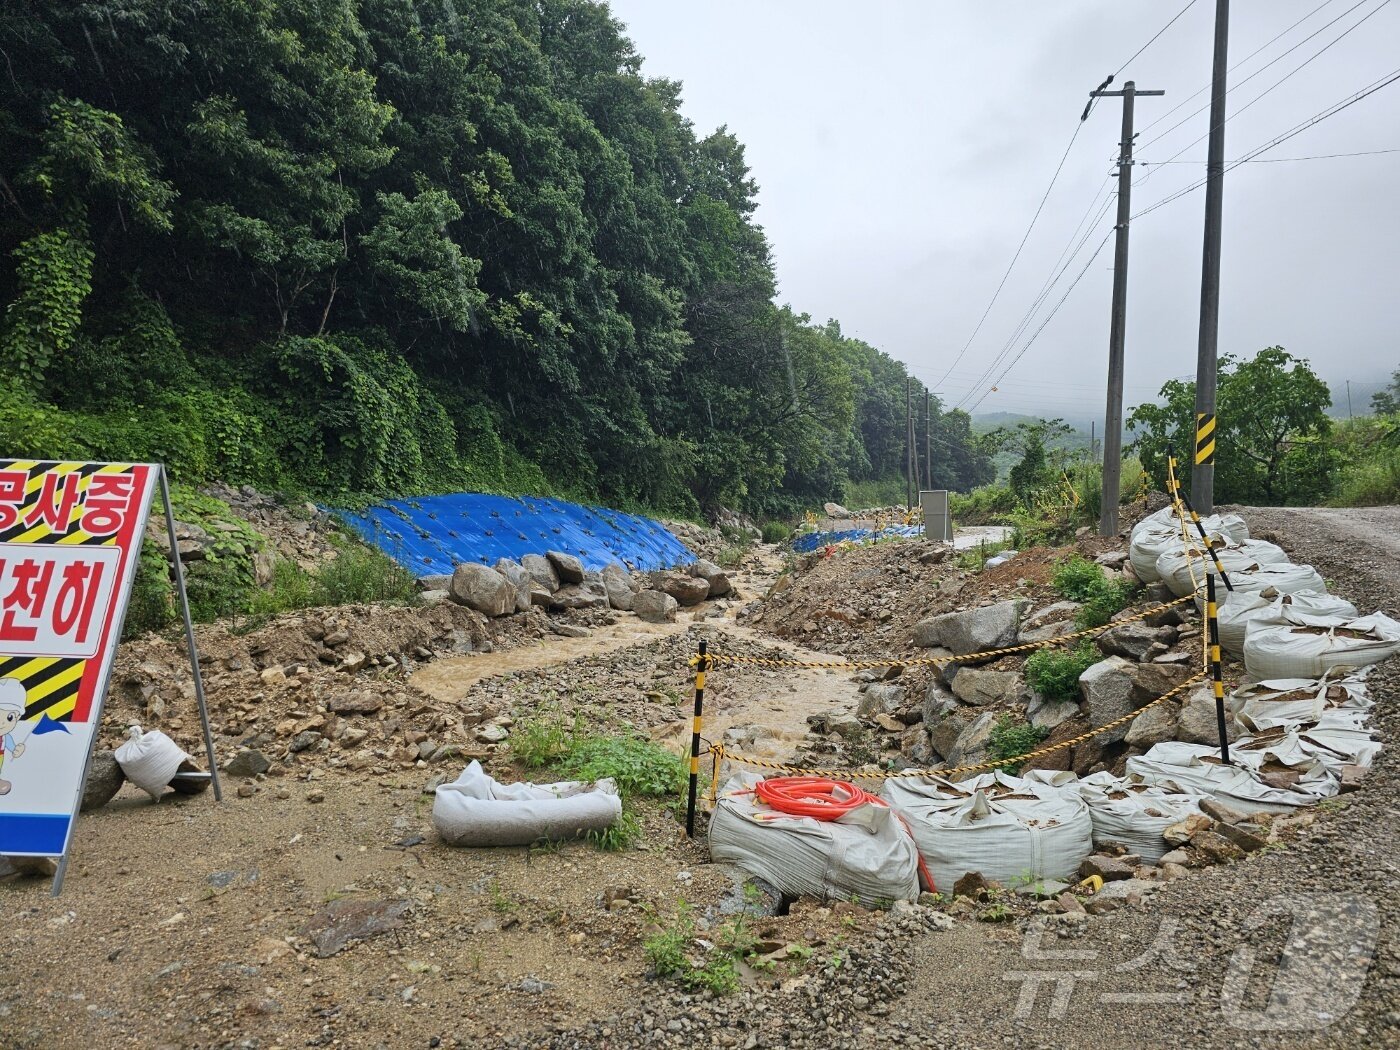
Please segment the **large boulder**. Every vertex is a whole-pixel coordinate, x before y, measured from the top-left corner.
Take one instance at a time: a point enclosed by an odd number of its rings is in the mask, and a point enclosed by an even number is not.
[[[508,559],[502,558],[495,564],[494,569],[508,580],[515,589],[516,593],[516,601],[515,608],[517,612],[527,611],[531,605],[532,577],[523,567]]]
[[[926,689],[922,707],[923,722],[927,727],[931,727],[947,714],[958,709],[958,700],[936,679],[930,679]]]
[[[577,585],[584,583],[584,568],[581,561],[576,557],[559,551],[547,551],[546,557],[556,573],[561,583]]]
[[[697,605],[709,596],[709,583],[702,578],[671,573],[662,580],[661,589],[684,606]]]
[[[1159,743],[1175,739],[1177,732],[1177,707],[1170,701],[1155,705],[1142,712],[1130,723],[1124,740],[1131,747],[1147,750]]]
[[[689,573],[693,577],[705,580],[708,586],[708,597],[713,598],[723,597],[731,592],[732,585],[725,571],[714,563],[701,558],[690,566]]]
[[[452,599],[487,616],[496,617],[507,615],[515,611],[517,600],[516,587],[502,574],[487,566],[475,563],[464,563],[455,568],[449,590]]]
[[[1024,685],[1024,680],[1019,673],[1012,671],[1000,671],[975,668],[964,668],[956,676],[952,684],[952,692],[965,703],[980,706],[999,703],[1019,695]]]
[[[1107,656],[1119,656],[1136,661],[1141,661],[1147,657],[1149,651],[1157,640],[1157,629],[1139,621],[1123,624],[1109,629],[1097,636],[1097,645]]]
[[[834,502],[826,502],[823,508],[827,516],[833,519],[842,520],[851,518],[851,512],[843,506]]]
[[[636,593],[632,589],[630,577],[626,570],[616,563],[611,563],[603,569],[601,576],[604,589],[610,605],[614,608],[622,610],[632,610]]]
[[[108,750],[98,750],[93,753],[84,787],[81,805],[81,810],[85,812],[102,807],[116,795],[125,780],[125,776],[115,757],[115,752]]]
[[[586,572],[581,582],[577,585],[565,584],[553,595],[554,607],[568,609],[606,609],[610,602],[604,579],[600,573]]]
[[[1200,686],[1188,693],[1177,717],[1175,738],[1191,743],[1210,745],[1218,745],[1219,737],[1215,697],[1210,686]],[[1239,724],[1227,713],[1226,723],[1228,740],[1233,740],[1238,736]]]
[[[978,714],[964,725],[952,747],[944,756],[947,762],[953,765],[958,765],[983,761],[988,757],[991,732],[997,722],[998,716],[995,712],[987,711]]]
[[[943,646],[959,656],[1015,645],[1020,615],[1026,604],[1025,599],[1015,599],[975,609],[943,614],[920,622],[914,629],[914,643],[921,647]]]
[[[1138,665],[1115,655],[1093,665],[1080,674],[1079,685],[1084,702],[1084,710],[1092,727],[1098,727],[1128,715],[1140,705],[1134,702],[1134,671]],[[1129,727],[1124,724],[1097,737],[1102,744],[1123,740]]]
[[[527,554],[521,557],[521,566],[531,577],[537,587],[552,593],[560,587],[560,579],[549,559],[539,554]]]
[[[1050,731],[1079,713],[1078,702],[1053,700],[1037,692],[1032,691],[1027,702],[1026,715],[1032,726]]]
[[[674,622],[677,614],[678,604],[675,598],[661,591],[648,589],[642,591],[634,597],[633,611],[644,621],[654,623]]]
[[[892,714],[900,709],[905,702],[906,690],[903,686],[884,684],[870,684],[862,694],[858,704],[857,713],[859,717],[871,719],[880,714]]]

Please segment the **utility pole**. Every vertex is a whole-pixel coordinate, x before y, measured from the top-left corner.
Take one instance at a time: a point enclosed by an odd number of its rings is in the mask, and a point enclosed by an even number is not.
[[[1096,427],[1096,422],[1091,420],[1090,462],[1097,462],[1097,450]]]
[[[1206,190],[1201,299],[1195,403],[1195,451],[1193,457],[1191,481],[1191,499],[1197,512],[1202,516],[1214,513],[1214,476],[1220,271],[1223,198],[1225,101],[1226,91],[1229,0],[1216,0],[1216,11]]]
[[[933,488],[931,450],[931,393],[925,389],[925,468],[924,475],[926,482],[924,488],[929,489]]]
[[[914,448],[912,414],[912,378],[906,375],[906,492],[907,498],[906,509],[912,509],[913,503],[914,463]]]
[[[1122,417],[1127,280],[1133,140],[1134,102],[1136,96],[1160,96],[1166,93],[1160,90],[1137,91],[1133,81],[1128,81],[1120,91],[1095,90],[1090,97],[1117,96],[1123,99],[1121,139],[1120,146],[1114,277],[1113,283],[1101,506],[1099,535],[1104,537],[1117,536],[1121,473]]]
[[[1346,381],[1347,400],[1348,414],[1348,419],[1351,420],[1354,418],[1352,412],[1352,404],[1350,386],[1350,381],[1348,378]]]

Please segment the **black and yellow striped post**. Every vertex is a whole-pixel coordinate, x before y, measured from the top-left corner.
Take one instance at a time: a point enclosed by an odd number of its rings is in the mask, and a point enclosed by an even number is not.
[[[1174,455],[1168,455],[1169,487],[1179,515],[1184,511],[1189,517],[1211,558],[1216,572],[1220,577],[1227,590],[1232,592],[1234,588],[1212,544],[1209,539],[1199,516],[1188,498],[1181,492],[1180,483],[1176,473],[1176,460]]]
[[[1213,693],[1215,700],[1221,760],[1226,765],[1230,765],[1223,680],[1221,665],[1221,648],[1219,638],[1218,615],[1215,578],[1214,574],[1207,572],[1207,620],[1209,651],[1208,661]]]
[[[1195,444],[1195,454],[1194,463],[1199,466],[1214,465],[1216,445],[1216,415],[1209,413],[1199,413],[1196,417]]]
[[[690,757],[686,827],[687,836],[693,838],[698,785],[704,691],[709,660],[706,640],[700,640],[698,647],[694,691],[693,725]]]

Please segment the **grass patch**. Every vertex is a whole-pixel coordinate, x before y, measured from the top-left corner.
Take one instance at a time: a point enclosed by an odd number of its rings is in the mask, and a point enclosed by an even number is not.
[[[273,578],[269,585],[253,593],[248,604],[247,614],[255,627],[280,613],[313,607],[384,602],[414,604],[419,600],[413,574],[379,551],[350,542],[330,561],[309,572],[290,559],[278,559],[273,566]]]
[[[1028,753],[1047,736],[1047,730],[1015,719],[1010,714],[1003,714],[992,728],[989,738],[989,755],[992,760],[1010,759]],[[1017,762],[998,767],[1011,775],[1019,774],[1022,764]]]
[[[1052,577],[1052,584],[1062,597],[1082,603],[1075,617],[1075,626],[1080,629],[1102,626],[1110,622],[1113,616],[1127,607],[1137,588],[1129,581],[1108,579],[1098,564],[1078,555],[1073,555],[1057,565]]]
[[[590,834],[588,839],[604,850],[625,850],[641,838],[644,830],[631,805],[635,798],[678,798],[687,785],[685,766],[680,757],[635,731],[612,734],[586,731],[580,716],[570,721],[549,717],[523,724],[511,734],[511,750],[514,757],[529,769],[548,768],[569,779],[592,781],[610,778],[616,783],[623,802],[622,818],[604,831]]]
[[[1027,681],[1036,691],[1054,700],[1067,701],[1078,699],[1078,684],[1080,675],[1102,657],[1091,640],[1086,639],[1073,649],[1049,648],[1036,651],[1027,661],[1024,668]]]
[[[785,542],[791,538],[793,531],[791,527],[782,521],[768,521],[761,527],[762,538],[765,543],[778,544]]]
[[[708,935],[713,946],[703,951],[696,939],[697,930],[692,907],[681,899],[673,916],[665,922],[653,913],[651,917],[659,929],[644,940],[643,949],[656,977],[674,979],[691,991],[709,991],[717,996],[730,994],[739,988],[738,964],[745,959],[759,969],[771,969],[774,964],[753,958],[758,939],[751,927],[749,917],[742,914],[729,918]],[[808,947],[794,945],[789,950],[789,969],[805,967],[813,954]]]

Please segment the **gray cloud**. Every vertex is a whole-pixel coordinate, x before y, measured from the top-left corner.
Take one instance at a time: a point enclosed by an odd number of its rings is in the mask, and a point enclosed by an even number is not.
[[[969,338],[1041,197],[1091,90],[1185,5],[1185,0],[999,0],[995,3],[888,0],[858,7],[834,0],[711,0],[701,3],[613,0],[611,6],[646,59],[644,73],[684,81],[684,111],[702,132],[725,123],[744,141],[761,190],[758,216],[773,241],[782,299],[886,350],[934,385]],[[1400,154],[1242,166],[1226,177],[1220,349],[1244,354],[1277,343],[1306,358],[1332,383],[1375,381],[1399,365],[1396,243],[1400,238]],[[1149,398],[1165,378],[1195,373],[1203,197],[1199,190],[1134,222],[1127,355],[1128,403]],[[1152,140],[1209,100],[1204,93],[1152,128],[1148,125],[1209,82],[1214,2],[1200,0],[1120,77],[1169,94],[1138,101],[1139,159],[1199,162],[1138,168],[1133,205],[1138,210],[1203,177],[1207,112]],[[977,379],[1015,329],[1111,168],[1119,131],[1119,102],[1105,99],[1084,125],[1038,225],[980,335],[941,389],[950,403],[987,389]],[[980,409],[1090,416],[1102,414],[1112,256],[1110,242],[1030,350]],[[1234,159],[1400,66],[1400,4],[1390,5],[1227,124],[1226,156]],[[1400,148],[1399,82],[1263,155],[1272,158]],[[1321,0],[1256,0],[1232,5],[1232,65],[1317,7]],[[1360,8],[1230,94],[1228,112],[1242,108],[1384,0],[1367,0]],[[1334,0],[1232,75],[1235,84],[1351,6],[1354,0]],[[1088,243],[1097,244],[1113,223],[1110,210]]]

